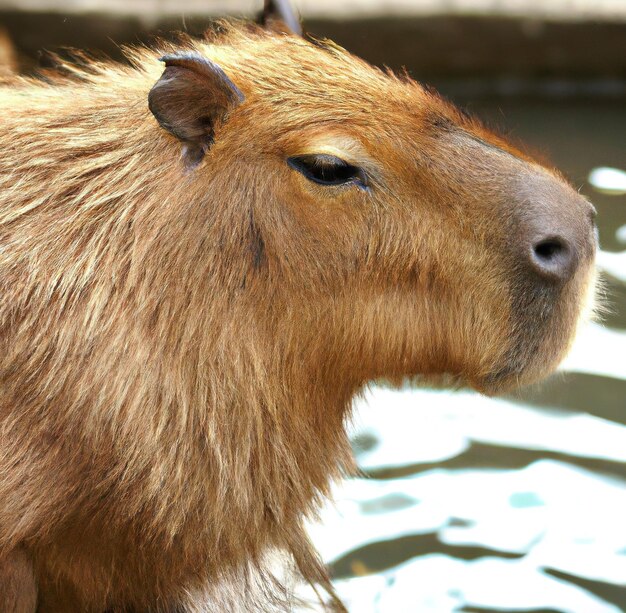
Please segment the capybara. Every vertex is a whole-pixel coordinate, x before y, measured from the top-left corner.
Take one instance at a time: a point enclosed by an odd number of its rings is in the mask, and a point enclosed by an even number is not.
[[[225,22],[209,37],[128,50],[129,64],[79,59],[37,78],[9,77],[0,87],[0,582],[6,610],[39,612],[285,611],[293,607],[288,571],[331,593],[332,588],[302,524],[328,492],[329,483],[353,467],[345,428],[353,397],[372,379],[452,381],[492,394],[552,372],[567,350],[594,286],[594,209],[553,169],[524,154],[412,79],[374,68],[334,44],[249,24]],[[21,601],[12,586],[23,585]]]

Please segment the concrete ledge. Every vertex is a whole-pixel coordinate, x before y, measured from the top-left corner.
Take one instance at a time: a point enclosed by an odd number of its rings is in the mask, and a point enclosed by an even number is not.
[[[512,17],[564,21],[578,21],[595,20],[612,21],[617,20],[626,21],[626,4],[621,0],[396,0],[292,0],[304,18],[332,20],[375,18],[386,17],[407,18],[429,16],[481,16]],[[252,15],[260,9],[263,0],[0,0],[0,9],[45,12],[62,12],[66,14],[91,13],[103,13],[152,18],[170,17],[184,14],[188,16],[221,15]]]

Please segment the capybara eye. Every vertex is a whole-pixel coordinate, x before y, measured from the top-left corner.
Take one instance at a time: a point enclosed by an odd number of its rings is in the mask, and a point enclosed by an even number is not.
[[[365,188],[367,184],[365,172],[359,167],[352,165],[338,157],[326,154],[307,154],[309,155],[296,156],[286,159],[289,165],[310,180],[321,185],[334,186],[352,183]]]

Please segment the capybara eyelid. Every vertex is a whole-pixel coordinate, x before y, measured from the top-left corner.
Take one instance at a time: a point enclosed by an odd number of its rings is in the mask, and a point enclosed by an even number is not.
[[[328,186],[335,186],[353,184],[363,188],[367,187],[367,178],[365,172],[359,167],[351,164],[336,156],[325,154],[308,154],[304,155],[288,157],[287,161],[288,165],[311,181],[318,184]]]

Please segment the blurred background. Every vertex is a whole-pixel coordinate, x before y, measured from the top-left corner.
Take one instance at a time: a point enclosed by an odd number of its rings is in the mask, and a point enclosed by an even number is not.
[[[294,0],[310,33],[329,37],[375,64],[407,70],[514,139],[521,140],[564,171],[597,208],[600,239],[599,266],[604,275],[609,309],[600,323],[589,324],[559,373],[543,384],[526,388],[508,398],[488,399],[469,392],[449,392],[409,388],[395,391],[378,382],[357,403],[351,433],[362,476],[336,485],[335,502],[324,508],[320,522],[310,526],[312,537],[331,568],[339,592],[351,612],[519,612],[617,613],[626,609],[626,0]],[[47,52],[70,46],[121,58],[119,44],[149,41],[154,35],[182,29],[199,35],[215,17],[229,15],[252,17],[261,9],[262,0],[0,0],[0,63],[12,62],[23,73],[50,62]]]

